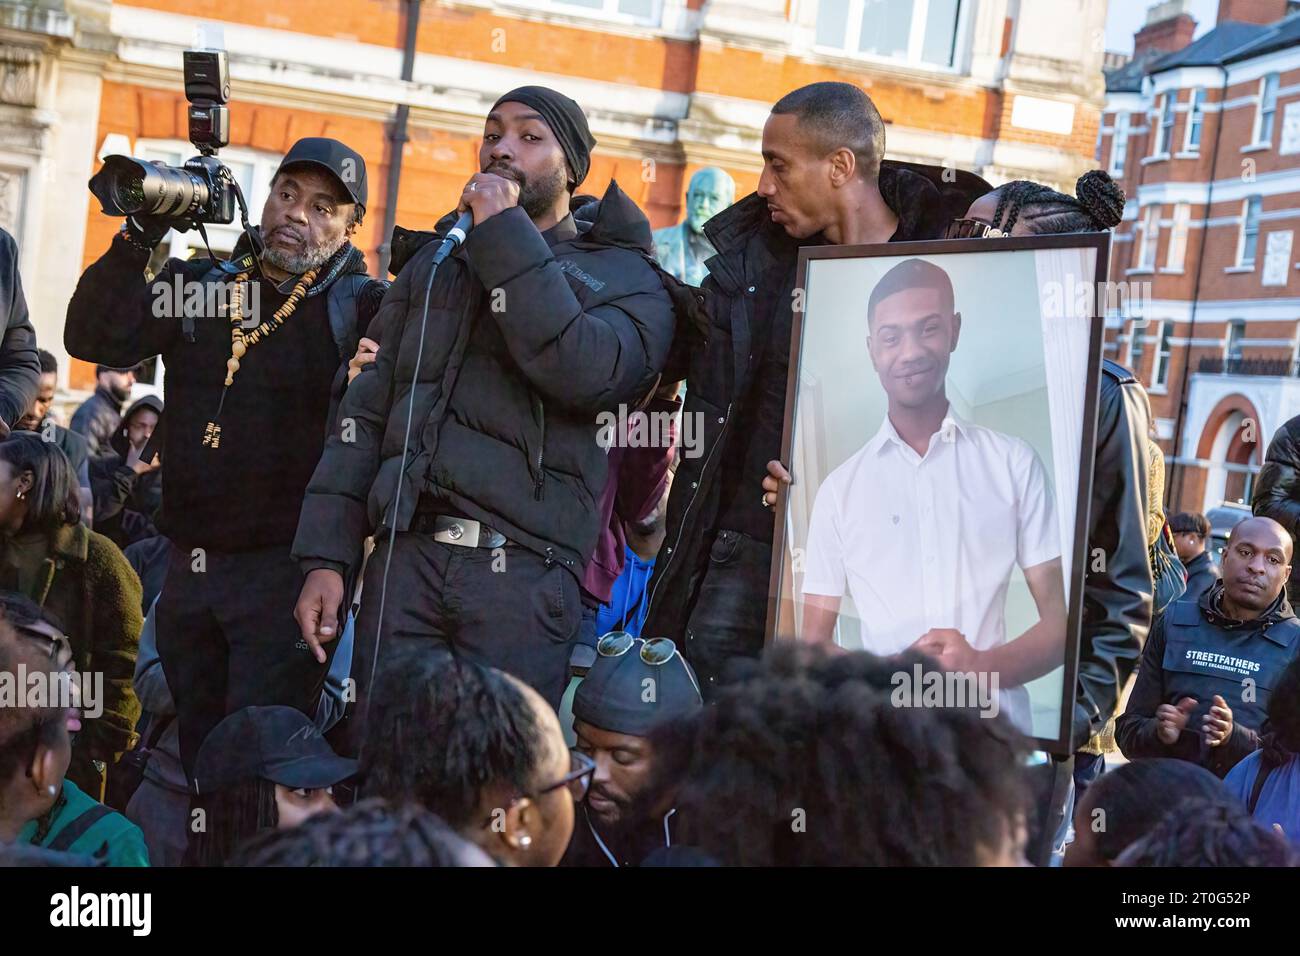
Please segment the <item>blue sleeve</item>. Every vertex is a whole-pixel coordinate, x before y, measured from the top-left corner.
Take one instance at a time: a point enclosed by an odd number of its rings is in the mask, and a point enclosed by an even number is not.
[[[1249,755],[1236,764],[1228,773],[1224,779],[1225,787],[1244,804],[1248,803],[1249,797],[1259,770],[1261,752],[1258,751]]]

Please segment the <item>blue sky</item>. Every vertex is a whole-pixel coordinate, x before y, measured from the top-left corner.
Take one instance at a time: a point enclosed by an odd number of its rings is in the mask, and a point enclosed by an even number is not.
[[[1106,50],[1131,54],[1133,47],[1133,35],[1145,22],[1147,10],[1155,4],[1141,0],[1110,0],[1108,10],[1106,26]],[[1197,20],[1196,38],[1214,27],[1219,0],[1191,0],[1187,5],[1188,12]]]

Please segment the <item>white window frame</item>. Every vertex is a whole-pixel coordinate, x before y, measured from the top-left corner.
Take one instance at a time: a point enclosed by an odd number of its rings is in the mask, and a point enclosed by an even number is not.
[[[920,59],[924,44],[925,25],[928,19],[930,0],[913,0],[913,17],[908,38],[908,52],[905,59],[864,52],[856,48],[860,35],[867,0],[848,0],[849,5],[844,34],[844,45],[834,46],[815,43],[816,28],[814,19],[814,50],[823,53],[883,64],[904,65],[910,68],[958,74],[963,57],[962,43],[967,32],[966,25],[971,12],[972,0],[959,0],[954,32],[951,63],[947,65],[933,63]]]
[[[1271,146],[1272,138],[1277,126],[1276,121],[1278,90],[1280,83],[1280,75],[1276,73],[1270,73],[1260,78],[1260,82],[1257,105],[1252,129],[1251,146],[1258,147],[1266,147]],[[1269,80],[1273,80],[1273,92],[1271,105],[1266,110],[1266,99]],[[1269,121],[1270,128],[1266,135],[1263,127],[1266,114]]]
[[[1140,236],[1138,250],[1138,261],[1135,268],[1139,270],[1148,271],[1154,270],[1158,251],[1159,228],[1159,217],[1163,205],[1156,203],[1152,203],[1145,207],[1140,225]]]
[[[1184,271],[1190,224],[1191,207],[1189,203],[1179,202],[1174,204],[1170,233],[1170,239],[1166,258],[1165,271],[1172,272],[1180,272]]]
[[[1140,378],[1140,373],[1137,364],[1145,350],[1140,338],[1144,333],[1148,323],[1141,319],[1134,319],[1130,332],[1127,368],[1136,376]]]
[[[1153,138],[1153,150],[1151,154],[1154,157],[1165,156],[1169,155],[1171,137],[1174,120],[1174,112],[1176,105],[1176,91],[1170,90],[1163,94],[1159,111],[1154,126],[1156,132]]]
[[[1256,195],[1247,197],[1243,200],[1241,222],[1239,232],[1235,259],[1237,268],[1253,268],[1258,257],[1258,253],[1260,225],[1259,215],[1257,214],[1253,231],[1255,238],[1254,248],[1249,260],[1244,258],[1248,231],[1251,231],[1249,225],[1251,203],[1255,203],[1260,214],[1262,214],[1262,196]]]
[[[1204,88],[1199,87],[1191,89],[1188,108],[1183,147],[1183,153],[1198,154],[1200,150],[1200,140],[1203,136],[1204,106],[1206,92]],[[1198,130],[1198,139],[1197,143],[1192,143],[1192,132],[1194,128]]]
[[[601,0],[601,7],[592,7],[566,0],[504,0],[503,6],[512,6],[535,11],[540,7],[552,12],[575,16],[585,16],[612,22],[640,26],[659,27],[662,22],[664,0],[652,0],[652,9],[649,17],[640,17],[621,12],[618,7],[619,0]]]
[[[1172,334],[1172,322],[1161,320],[1159,324],[1159,328],[1155,336],[1157,347],[1153,365],[1151,390],[1157,392],[1164,392],[1167,386],[1172,353],[1172,342],[1166,347],[1166,334]]]
[[[1225,326],[1224,349],[1224,363],[1242,359],[1241,350],[1246,328],[1246,319],[1229,319]],[[1233,347],[1234,341],[1232,333],[1234,329],[1240,329],[1240,334],[1236,340],[1237,355],[1233,356]]]
[[[1116,114],[1113,127],[1110,158],[1108,165],[1108,174],[1117,179],[1123,176],[1130,132],[1130,114],[1126,112],[1121,112]]]

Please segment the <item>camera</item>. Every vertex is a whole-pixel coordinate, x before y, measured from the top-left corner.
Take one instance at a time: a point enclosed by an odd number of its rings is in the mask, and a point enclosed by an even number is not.
[[[229,143],[229,111],[226,105],[230,91],[227,55],[224,50],[188,50],[183,53],[185,94],[188,101],[188,139],[201,152],[178,168],[122,155],[107,156],[100,171],[88,182],[104,213],[113,216],[147,215],[196,224],[229,224],[235,219],[237,207],[243,209],[243,198],[231,171],[215,157],[216,151]]]

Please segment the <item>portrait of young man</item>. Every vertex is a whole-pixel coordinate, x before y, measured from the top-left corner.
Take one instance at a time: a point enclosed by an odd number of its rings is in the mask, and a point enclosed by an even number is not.
[[[865,304],[865,354],[885,395],[884,415],[872,438],[828,472],[815,493],[808,526],[803,569],[800,638],[813,642],[833,642],[844,595],[851,597],[864,649],[886,656],[913,649],[929,654],[944,671],[979,674],[999,707],[1022,731],[1031,732],[1029,695],[1024,685],[1062,665],[1066,635],[1067,603],[1060,532],[1051,479],[1036,449],[1025,439],[975,422],[958,412],[949,397],[949,365],[964,339],[963,319],[948,271],[932,262],[912,257],[892,266],[872,288]],[[1008,626],[1008,593],[1016,568],[1023,574],[1037,620],[1025,628]]]

